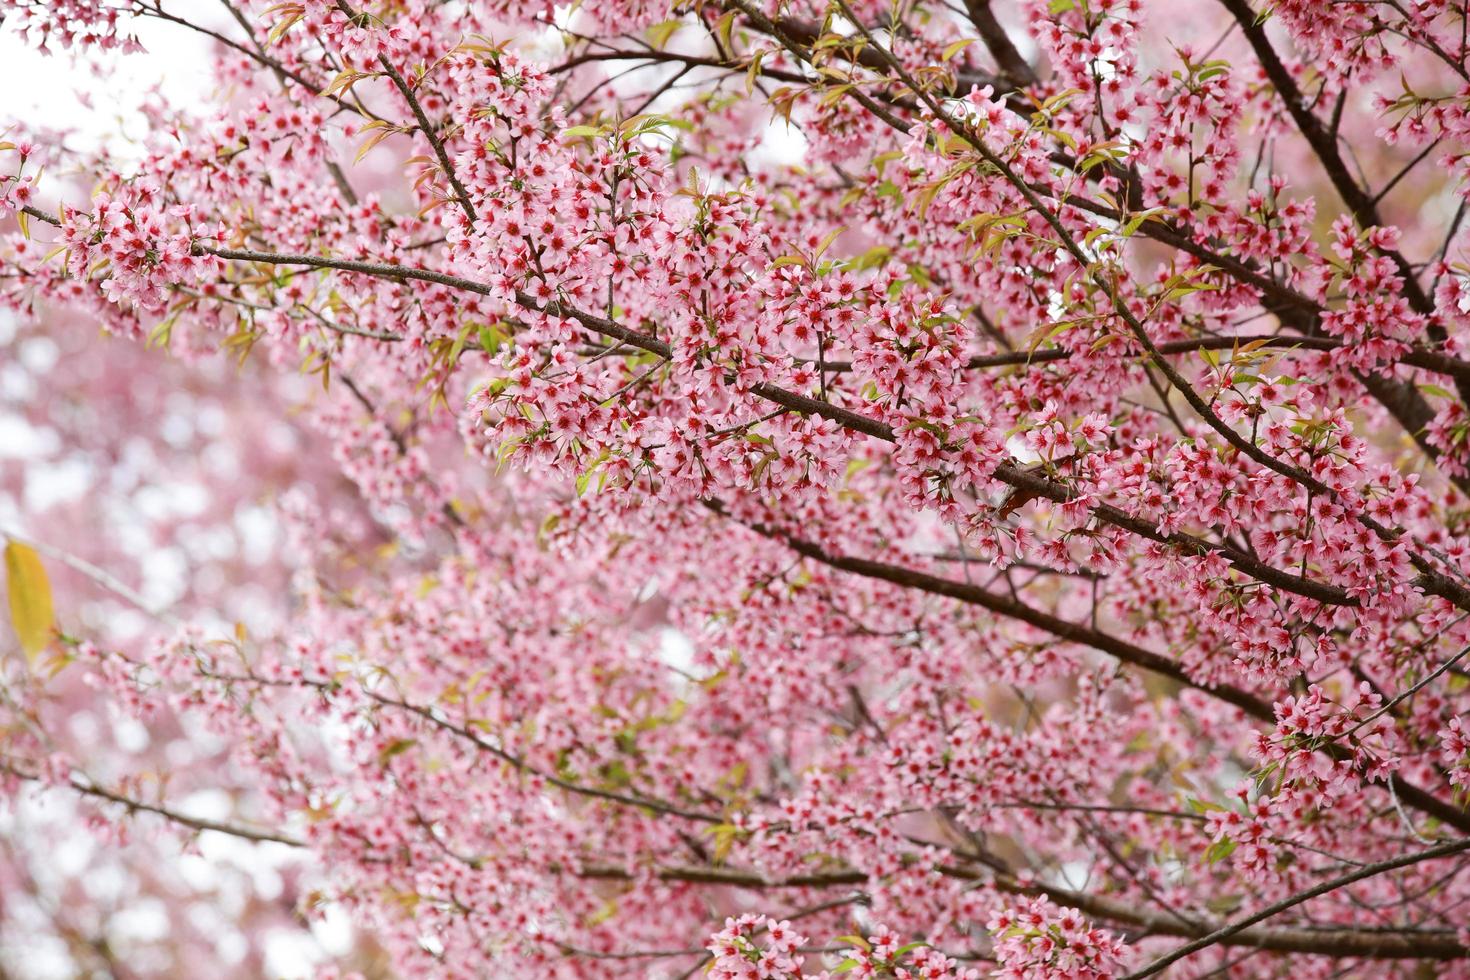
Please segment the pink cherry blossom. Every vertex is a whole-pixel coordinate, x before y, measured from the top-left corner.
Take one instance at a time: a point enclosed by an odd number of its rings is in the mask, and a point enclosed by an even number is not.
[[[1470,977],[1470,810],[1470,220],[1470,53],[1462,4],[1280,0],[776,0],[553,2],[0,0],[4,31],[71,66],[98,121],[116,115],[115,65],[156,63],[156,32],[209,49],[214,83],[183,102],[148,92],[122,143],[88,141],[46,119],[6,118],[0,138],[0,443],[0,511],[11,625],[0,646],[0,969],[25,976],[32,948],[67,975],[831,978]]]

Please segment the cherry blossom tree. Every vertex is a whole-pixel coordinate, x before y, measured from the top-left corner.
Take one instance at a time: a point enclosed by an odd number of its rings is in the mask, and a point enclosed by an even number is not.
[[[2,409],[40,436],[40,449],[0,456],[10,634],[0,666],[0,964],[24,977],[29,942],[50,942],[81,976],[257,976],[269,971],[262,937],[338,913],[356,928],[352,944],[317,956],[320,976],[778,978],[1470,977],[1470,9],[1462,0],[605,0],[570,7],[541,0],[0,0],[5,29],[85,70],[100,114],[114,58],[168,59],[137,37],[153,21],[214,51],[216,89],[184,104],[150,99],[143,144],[82,151],[47,119],[13,119],[0,146]],[[144,900],[167,910],[168,929],[145,936],[118,920]],[[38,472],[77,466],[86,491],[61,499]]]

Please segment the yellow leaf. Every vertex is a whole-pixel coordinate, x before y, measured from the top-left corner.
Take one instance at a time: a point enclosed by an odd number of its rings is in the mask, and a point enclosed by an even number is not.
[[[10,609],[13,625],[29,661],[34,661],[35,657],[49,642],[54,621],[54,613],[49,583],[42,563],[33,548],[11,540],[5,547],[5,565]]]
[[[394,133],[394,130],[387,128],[382,128],[375,132],[364,141],[357,152],[354,160],[354,164],[360,162],[366,154],[370,151],[379,143]]]
[[[952,43],[945,48],[941,56],[941,60],[946,62],[950,60],[956,55],[978,39],[973,37],[966,37]]]
[[[339,73],[321,94],[324,98],[346,97],[356,83],[364,78],[369,77],[370,73],[347,69]]]
[[[672,35],[683,26],[683,21],[679,19],[671,19],[654,24],[647,29],[646,35],[651,46],[657,50],[663,49]]]
[[[619,909],[618,902],[610,897],[599,910],[588,917],[586,924],[590,927],[599,925],[611,919],[617,915]]]
[[[729,50],[731,46],[731,35],[737,10],[731,9],[722,16],[716,24],[716,34],[720,40],[723,50]]]
[[[751,94],[754,88],[755,82],[760,73],[765,52],[762,51],[757,53],[751,61],[747,70],[746,81],[746,90],[747,96]]]
[[[836,229],[828,233],[822,240],[813,255],[813,259],[819,259],[841,233],[846,230],[846,226],[841,226]]]
[[[305,14],[305,8],[299,4],[280,4],[271,10],[279,10],[286,15],[273,26],[267,36],[267,46],[275,45],[297,22],[302,20]]]

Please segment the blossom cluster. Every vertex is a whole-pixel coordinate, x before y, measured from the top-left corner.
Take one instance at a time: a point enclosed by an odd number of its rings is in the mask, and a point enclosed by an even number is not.
[[[1114,977],[1164,968],[1189,976],[1468,976],[1464,909],[1470,624],[1470,141],[1465,14],[1456,4],[1122,0],[613,2],[594,4],[231,0],[217,20],[182,3],[0,0],[9,30],[94,68],[134,47],[139,17],[210,40],[219,91],[182,106],[150,96],[138,145],[85,152],[38,120],[8,128],[0,184],[0,431],[25,433],[26,466],[0,468],[0,513],[36,545],[55,581],[55,629],[0,664],[0,803],[67,798],[79,816],[38,825],[29,853],[0,852],[0,888],[32,898],[0,908],[0,958],[36,920],[75,960],[107,953],[222,976],[260,974],[269,930],[341,913],[358,931],[324,976],[380,959],[400,976],[836,978]],[[208,851],[215,834],[284,852],[274,898],[209,897],[171,845]],[[124,873],[134,896],[192,924],[161,940],[108,934],[85,881]],[[33,858],[79,827],[120,845],[87,867],[35,873]],[[194,909],[229,906],[247,934],[215,950]]]

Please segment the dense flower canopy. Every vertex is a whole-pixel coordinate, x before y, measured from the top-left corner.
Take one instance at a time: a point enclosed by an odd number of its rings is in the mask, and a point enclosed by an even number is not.
[[[266,937],[338,914],[356,938],[293,974],[423,977],[1470,977],[1470,171],[1470,10],[1449,0],[600,0],[570,7],[544,0],[0,0],[5,30],[96,73],[93,104],[106,113],[108,65],[170,56],[137,40],[150,21],[211,45],[217,87],[184,104],[150,99],[143,143],[83,151],[47,119],[12,119],[0,145],[1,415],[41,435],[29,453],[0,453],[12,638],[0,659],[0,967],[22,977],[44,946],[79,975],[228,977],[267,974]],[[142,905],[166,909],[167,929],[129,928]],[[46,492],[65,467],[83,475],[78,497]]]

